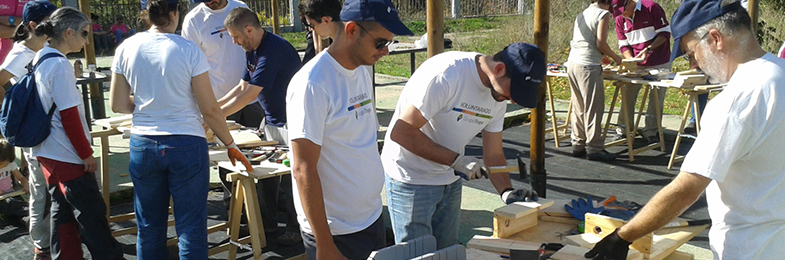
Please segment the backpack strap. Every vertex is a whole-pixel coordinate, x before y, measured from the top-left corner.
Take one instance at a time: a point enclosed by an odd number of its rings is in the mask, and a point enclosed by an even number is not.
[[[60,57],[64,57],[64,56],[58,53],[57,53],[51,52],[53,53],[48,53],[39,58],[39,59],[35,65],[34,65],[30,71],[30,73],[32,73],[37,69],[39,65],[43,63],[43,61],[49,59],[49,58]],[[48,113],[48,116],[52,116],[57,106],[53,101],[53,104]]]

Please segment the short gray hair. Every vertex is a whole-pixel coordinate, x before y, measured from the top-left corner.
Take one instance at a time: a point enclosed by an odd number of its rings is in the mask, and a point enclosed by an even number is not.
[[[717,29],[722,35],[729,36],[735,35],[739,32],[746,32],[750,33],[749,36],[739,35],[738,40],[744,43],[749,43],[750,40],[754,39],[755,35],[752,31],[752,24],[750,16],[744,8],[738,8],[722,15],[714,18],[694,29],[694,37],[699,40],[706,36],[711,29]],[[723,7],[739,1],[737,0],[723,0],[721,4]]]

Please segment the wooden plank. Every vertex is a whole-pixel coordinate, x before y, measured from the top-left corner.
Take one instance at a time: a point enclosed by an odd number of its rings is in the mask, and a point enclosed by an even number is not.
[[[541,209],[537,214],[541,215],[557,217],[567,217],[574,218],[571,214],[566,211],[565,205],[571,205],[571,199],[553,199],[553,206]],[[542,200],[544,199],[539,199]]]
[[[7,193],[3,193],[1,196],[0,194],[0,200],[4,200],[7,198],[9,198],[22,195],[23,194],[25,194],[24,190],[18,190]]]
[[[494,229],[493,236],[500,238],[506,238],[514,234],[532,227],[537,226],[538,220],[538,216],[532,212],[531,213],[522,217],[518,218],[510,218],[494,214]]]
[[[305,253],[299,255],[286,259],[287,260],[309,260],[308,255]]]
[[[707,225],[702,225],[700,226],[694,226],[675,228],[671,228],[661,229],[654,232],[654,237],[653,242],[655,250],[650,254],[649,259],[652,260],[660,260],[665,258],[674,252],[683,244],[687,242],[709,226]]]
[[[531,214],[538,211],[542,209],[548,208],[554,204],[554,200],[541,199],[540,201],[532,202],[516,202],[497,208],[493,213],[499,215],[509,218],[513,219],[523,217],[524,215]]]
[[[497,260],[501,259],[499,254],[497,254],[477,249],[473,248],[467,248],[466,251],[466,259],[475,260]]]
[[[535,208],[525,206],[515,203],[509,204],[502,207],[498,208],[494,211],[494,214],[500,216],[511,219],[517,219],[529,214],[533,214],[537,212],[537,209]]]
[[[472,248],[486,251],[491,252],[503,254],[509,254],[510,249],[527,250],[538,250],[541,244],[532,242],[522,241],[492,237],[483,236],[479,235],[475,235],[472,239],[467,242],[467,248]]]
[[[583,255],[592,249],[586,248],[569,245],[565,245],[564,247],[552,255],[550,259],[559,260],[587,260]],[[644,256],[639,252],[635,250],[631,249],[628,252],[627,260],[642,260]]]
[[[612,233],[617,228],[625,224],[626,222],[618,219],[591,213],[587,213],[586,216],[584,233],[589,233],[594,234],[600,237],[604,237]],[[639,251],[645,254],[652,254],[653,234],[648,234],[636,240],[635,240],[630,247]]]
[[[576,226],[581,223],[581,221],[571,216],[569,217],[557,217],[542,215],[538,216],[538,217],[540,221],[545,221],[550,222],[561,223],[565,224],[576,225]]]

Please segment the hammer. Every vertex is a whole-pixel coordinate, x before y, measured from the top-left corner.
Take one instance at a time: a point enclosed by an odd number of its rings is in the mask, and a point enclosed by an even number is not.
[[[520,154],[517,154],[516,157],[517,162],[517,166],[499,166],[483,167],[481,172],[484,177],[488,178],[489,174],[507,172],[519,172],[521,179],[525,180],[527,175],[526,166],[522,159]],[[519,169],[523,169],[522,171]]]

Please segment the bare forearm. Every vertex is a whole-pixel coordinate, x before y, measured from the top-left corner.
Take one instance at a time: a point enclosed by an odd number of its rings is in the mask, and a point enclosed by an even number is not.
[[[649,49],[652,50],[658,48],[667,41],[669,40],[668,38],[662,35],[658,35],[652,43],[652,44],[649,45]]]
[[[634,57],[633,54],[633,52],[629,50],[627,50],[623,52],[623,55],[624,59],[630,59]]]
[[[622,57],[615,53],[612,49],[607,43],[608,42],[601,41],[600,43],[599,41],[598,47],[601,53],[612,58],[615,61],[621,60],[623,58]]]
[[[212,129],[215,134],[223,143],[228,145],[233,142],[233,139],[226,124],[226,120],[221,111],[216,105],[212,108],[202,112],[203,118],[211,130]]]
[[[671,183],[658,192],[634,218],[627,224],[620,228],[618,235],[627,241],[632,241],[658,229],[673,220],[697,200],[711,180],[707,178],[686,172],[681,172]]]
[[[229,116],[241,110],[252,101],[256,98],[255,96],[242,94],[238,96],[221,105],[221,109],[224,116]]]
[[[451,165],[458,153],[454,152],[447,148],[436,143],[422,132],[420,129],[415,127],[404,121],[399,119],[395,124],[392,130],[391,139],[409,151],[423,158],[445,165]]]
[[[292,173],[297,185],[297,191],[300,197],[304,212],[309,223],[318,247],[323,248],[334,246],[331,232],[328,225],[324,203],[323,191],[317,167],[318,161],[320,156],[321,146],[317,145],[310,140],[302,139],[296,139],[292,141],[292,151],[293,157]]]

